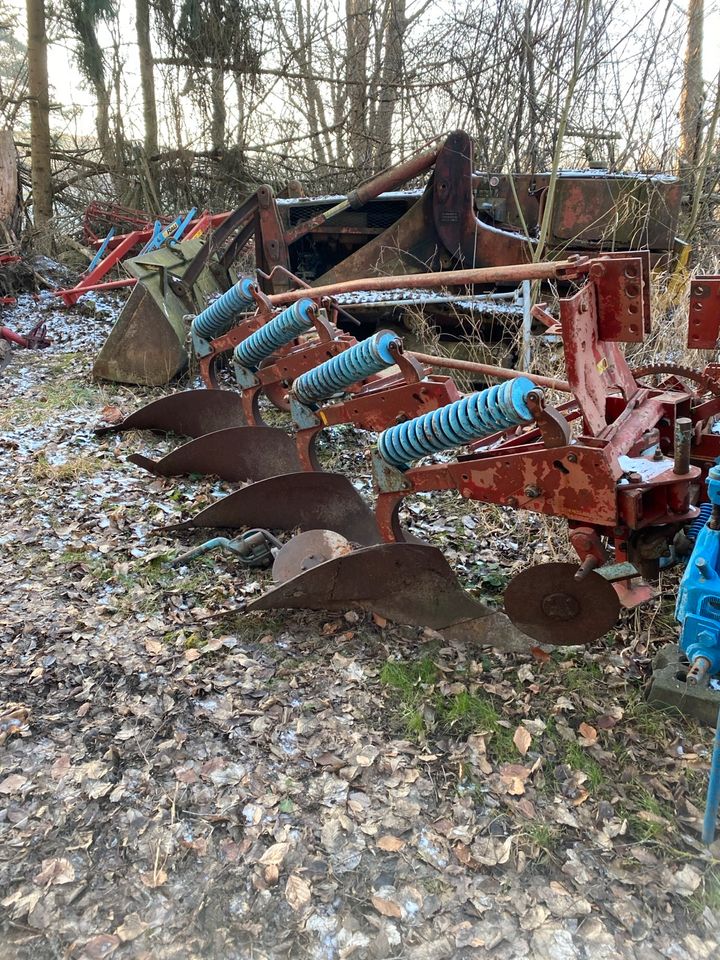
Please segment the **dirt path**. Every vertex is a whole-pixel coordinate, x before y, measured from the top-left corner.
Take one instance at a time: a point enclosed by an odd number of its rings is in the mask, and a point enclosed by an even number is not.
[[[149,392],[91,384],[88,369],[112,316],[101,302],[96,317],[48,314],[55,346],[39,354],[17,353],[0,379],[4,398],[0,416],[0,657],[0,888],[3,958],[318,958],[532,958],[556,960],[694,960],[719,956],[720,871],[698,841],[710,733],[647,707],[641,691],[653,642],[672,637],[671,599],[623,625],[616,646],[558,651],[547,663],[440,645],[437,637],[356,615],[241,615],[242,599],[261,590],[267,575],[240,570],[219,556],[174,571],[165,562],[179,547],[154,529],[219,495],[228,485],[153,480],[125,461],[128,452],[162,450],[170,441],[135,436],[97,440],[90,429],[106,404],[133,409]],[[518,546],[521,528],[534,537],[535,560],[544,548],[528,518],[494,517],[490,535],[467,505],[447,500],[415,516],[485,593],[495,598],[526,548]]]

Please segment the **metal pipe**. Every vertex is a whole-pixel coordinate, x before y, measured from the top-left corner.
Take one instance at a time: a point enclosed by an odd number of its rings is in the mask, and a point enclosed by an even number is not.
[[[420,362],[429,366],[459,370],[504,380],[511,380],[521,375],[531,380],[534,384],[561,392],[572,393],[572,388],[566,381],[502,367],[458,359],[442,357],[406,350],[406,355],[413,357]]]
[[[293,290],[267,296],[273,305],[285,305],[307,296],[315,298],[359,291],[384,291],[398,289],[436,288],[495,283],[517,283],[527,279],[545,280],[562,278],[569,272],[588,272],[590,259],[579,257],[562,261],[511,265],[442,272],[354,279],[301,290]]]
[[[693,423],[690,418],[678,417],[675,423],[674,446],[674,472],[678,475],[684,475],[688,473],[690,469],[690,449],[693,432]]]
[[[335,216],[351,208],[356,209],[385,192],[393,189],[425,172],[434,164],[440,148],[436,148],[419,153],[407,160],[385,170],[348,193],[347,197],[334,206],[299,224],[285,233],[285,242],[290,244]]]
[[[708,787],[703,824],[702,841],[709,846],[714,841],[718,809],[720,802],[720,710],[719,712],[716,726]]]

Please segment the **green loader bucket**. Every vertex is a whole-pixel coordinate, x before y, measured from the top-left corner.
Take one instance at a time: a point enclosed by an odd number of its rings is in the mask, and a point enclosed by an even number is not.
[[[182,280],[193,259],[202,248],[203,240],[195,239],[160,249],[125,262],[124,266],[138,281],[95,361],[92,374],[97,378],[118,382],[152,386],[166,384],[188,365],[188,354],[185,347],[187,328],[184,316],[202,311],[211,295],[223,292],[209,265],[204,266],[187,297],[182,299],[171,289],[171,278]]]

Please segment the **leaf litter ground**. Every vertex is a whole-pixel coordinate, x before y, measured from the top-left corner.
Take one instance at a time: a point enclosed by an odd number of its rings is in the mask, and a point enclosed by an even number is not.
[[[170,570],[166,560],[188,547],[157,531],[232,489],[212,479],[157,480],[125,462],[129,452],[163,453],[173,441],[139,434],[97,439],[91,431],[104,408],[132,409],[161,392],[91,382],[90,367],[118,306],[101,298],[67,312],[27,298],[5,321],[21,330],[42,310],[55,343],[42,353],[16,352],[2,377],[0,489],[1,493],[0,700],[0,958],[319,958],[549,958],[553,960],[693,960],[720,956],[720,875],[717,846],[706,852],[698,840],[711,736],[688,719],[649,708],[643,694],[652,652],[674,636],[671,581],[663,600],[624,621],[615,634],[590,649],[563,649],[543,661],[442,644],[438,636],[349,611],[343,616],[281,612],[244,616],[242,602],[266,587],[269,577],[217,556]],[[415,529],[440,546],[477,595],[498,604],[507,579],[526,564],[566,556],[561,526],[444,497],[413,501],[409,515]],[[338,429],[326,451],[362,474],[361,435]]]

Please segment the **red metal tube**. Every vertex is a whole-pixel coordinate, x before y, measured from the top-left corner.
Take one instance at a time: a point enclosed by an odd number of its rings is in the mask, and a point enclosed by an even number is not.
[[[567,393],[573,393],[569,383],[565,381],[517,370],[453,358],[442,357],[411,351],[405,351],[406,355],[412,356],[420,362],[433,367],[459,370],[500,379],[508,380],[520,376],[524,376],[539,386]]]
[[[27,338],[6,326],[0,326],[0,338],[14,343],[22,347],[27,348],[29,344]]]
[[[273,305],[285,305],[306,297],[316,298],[352,292],[383,291],[398,289],[420,289],[498,283],[516,283],[526,280],[540,280],[557,279],[578,273],[587,273],[590,262],[589,258],[576,258],[563,261],[522,264],[408,275],[361,278],[305,289],[287,291],[267,296]]]
[[[434,164],[440,148],[436,148],[419,153],[407,160],[385,170],[348,193],[346,198],[332,207],[301,223],[285,233],[285,242],[290,244],[323,224],[330,219],[350,208],[356,209],[385,192],[391,190],[424,173]]]

